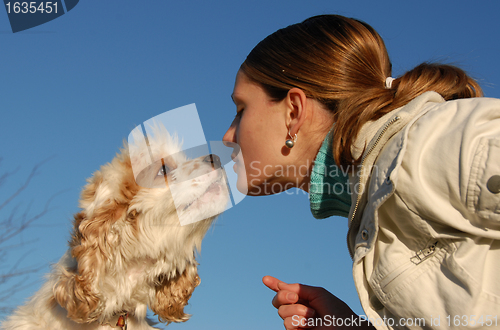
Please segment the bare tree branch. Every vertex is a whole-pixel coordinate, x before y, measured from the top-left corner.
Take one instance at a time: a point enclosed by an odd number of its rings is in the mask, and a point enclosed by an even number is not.
[[[50,157],[35,165],[20,187],[10,194],[8,194],[4,201],[0,201],[0,262],[2,266],[0,269],[0,315],[5,315],[11,312],[14,306],[9,306],[9,298],[18,291],[32,285],[35,281],[29,282],[30,275],[42,269],[45,265],[31,266],[23,266],[23,261],[32,251],[27,252],[20,258],[10,265],[6,267],[6,261],[11,253],[15,252],[17,253],[28,244],[31,244],[37,240],[21,242],[15,242],[14,238],[18,237],[38,220],[51,211],[50,206],[53,200],[58,194],[56,194],[49,198],[41,210],[32,215],[31,213],[32,203],[25,207],[23,212],[19,212],[22,207],[21,201],[16,205],[12,205],[20,195],[28,188],[34,177],[38,175],[40,167],[52,157]],[[4,187],[5,183],[17,173],[19,168],[12,171],[6,171],[0,175],[0,188]],[[0,158],[0,165],[2,165],[2,158]]]

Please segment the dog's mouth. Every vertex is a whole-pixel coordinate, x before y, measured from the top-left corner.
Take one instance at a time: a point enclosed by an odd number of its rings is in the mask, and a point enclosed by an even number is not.
[[[207,188],[200,196],[184,206],[183,211],[185,211],[189,208],[194,205],[198,205],[200,203],[210,202],[210,197],[219,195],[223,192],[222,185],[224,184],[223,179],[219,178],[208,186]]]

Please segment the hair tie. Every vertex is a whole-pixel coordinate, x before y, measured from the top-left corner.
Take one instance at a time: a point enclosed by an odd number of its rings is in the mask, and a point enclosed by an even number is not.
[[[387,77],[385,81],[385,88],[387,89],[391,89],[392,87],[392,82],[397,79],[392,77]]]

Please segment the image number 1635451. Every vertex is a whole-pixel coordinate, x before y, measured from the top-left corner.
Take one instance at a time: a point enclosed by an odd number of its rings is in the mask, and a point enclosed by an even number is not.
[[[31,1],[17,1],[3,0],[13,33],[23,31],[43,24],[53,20],[67,13],[75,7],[79,0],[75,0]]]
[[[6,9],[8,14],[14,13],[17,14],[27,14],[44,13],[49,14],[54,13],[58,13],[58,2],[32,2],[9,2],[5,3]]]

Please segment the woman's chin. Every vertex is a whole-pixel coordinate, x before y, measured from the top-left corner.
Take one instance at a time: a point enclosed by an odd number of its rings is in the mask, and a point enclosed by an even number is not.
[[[268,182],[263,182],[265,183],[255,184],[250,184],[244,187],[247,189],[246,195],[251,196],[264,196],[278,194],[286,190],[282,183],[276,182],[272,183]],[[238,188],[240,192],[242,191]]]

